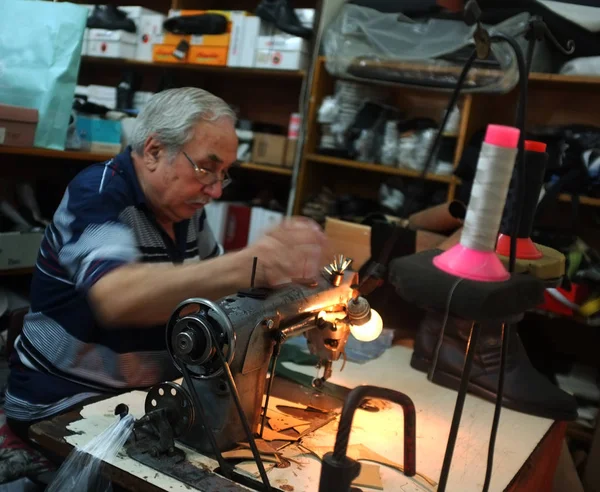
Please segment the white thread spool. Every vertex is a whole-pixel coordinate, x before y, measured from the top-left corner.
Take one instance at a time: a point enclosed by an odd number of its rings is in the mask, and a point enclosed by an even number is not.
[[[505,204],[517,153],[517,148],[510,148],[494,145],[484,142],[480,153],[467,213],[465,219],[460,243],[466,247],[481,251],[494,251],[498,232]]]
[[[481,281],[506,281],[510,275],[495,253],[495,245],[517,153],[517,148],[520,132],[517,128],[495,125],[489,125],[482,145],[460,243],[434,258],[433,262],[436,267],[455,276]]]

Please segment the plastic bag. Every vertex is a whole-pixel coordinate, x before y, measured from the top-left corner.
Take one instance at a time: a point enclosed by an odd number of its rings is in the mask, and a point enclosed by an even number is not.
[[[3,0],[0,18],[0,103],[38,109],[39,115],[34,146],[60,150],[64,148],[79,69],[84,31],[88,13],[88,8],[70,3],[22,0]]]
[[[384,13],[367,7],[345,3],[324,34],[324,50],[327,58],[326,69],[335,76],[364,80],[366,79],[408,86],[427,86],[449,91],[453,90],[464,63],[474,48],[472,38],[475,27],[466,25],[463,21],[440,19],[412,19],[400,13]],[[509,92],[518,82],[518,70],[514,53],[506,43],[493,43],[491,58],[475,64],[466,80],[464,91]],[[501,32],[521,39],[530,17],[528,13],[523,13],[495,26],[487,26],[490,34]]]
[[[122,448],[131,434],[135,420],[133,416],[129,414],[122,418],[116,417],[118,419],[103,432],[81,448],[74,448],[73,450],[59,469],[55,478],[45,492],[81,491],[112,492],[111,482],[100,473],[103,462],[111,462]]]

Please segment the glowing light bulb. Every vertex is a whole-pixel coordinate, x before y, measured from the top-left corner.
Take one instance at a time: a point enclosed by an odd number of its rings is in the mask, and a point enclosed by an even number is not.
[[[362,325],[350,325],[350,330],[353,336],[359,341],[368,342],[375,340],[381,334],[383,327],[382,317],[375,310],[371,309],[371,317],[369,321]]]

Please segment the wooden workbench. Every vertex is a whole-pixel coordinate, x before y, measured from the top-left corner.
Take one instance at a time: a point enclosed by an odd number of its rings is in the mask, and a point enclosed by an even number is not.
[[[342,373],[335,367],[332,382],[349,387],[361,384],[373,384],[401,391],[411,397],[417,409],[417,472],[438,481],[456,396],[455,392],[430,383],[424,374],[409,368],[411,350],[405,347],[393,347],[378,359],[364,364],[347,363]],[[550,491],[565,425],[503,409],[498,434],[492,481],[490,491]],[[113,411],[117,403],[125,402],[136,419],[143,415],[144,392],[133,392],[88,405],[80,412],[72,412],[32,426],[29,434],[40,445],[64,457],[74,446],[82,446],[114,422]],[[447,491],[473,492],[481,490],[485,471],[489,433],[494,408],[491,403],[467,396]],[[356,413],[350,444],[362,443],[382,455],[399,463],[403,461],[402,410],[391,405],[377,414],[360,410]],[[114,482],[130,490],[147,491],[169,490],[174,492],[191,490],[188,486],[122,455],[118,455],[110,464],[108,471]],[[315,492],[318,488],[320,462],[293,444],[284,449],[284,456],[293,458],[292,466],[285,468],[270,468],[268,473],[272,486],[290,485],[295,492]],[[381,466],[381,476],[385,491],[419,492],[436,489],[419,480],[411,479],[393,469]],[[308,446],[332,445],[335,439],[336,421],[331,423],[302,440]],[[217,462],[187,449],[189,461],[216,468]],[[300,372],[315,375],[315,369],[286,363],[288,367]],[[256,471],[255,465],[249,462],[241,465],[242,470],[252,473]]]

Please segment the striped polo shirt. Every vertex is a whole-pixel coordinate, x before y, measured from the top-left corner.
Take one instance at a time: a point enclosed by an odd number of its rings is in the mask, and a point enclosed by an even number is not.
[[[179,376],[166,350],[164,324],[155,327],[107,329],[97,324],[87,296],[89,289],[108,272],[125,264],[137,262],[178,264],[206,259],[222,254],[222,250],[208,224],[204,210],[198,211],[192,219],[175,224],[175,242],[160,228],[148,206],[135,172],[130,148],[107,162],[89,166],[70,182],[50,225],[46,228],[32,280],[30,308],[10,359],[11,369],[5,403],[5,413],[10,418],[23,421],[45,418],[63,411],[91,396],[141,389]]]

